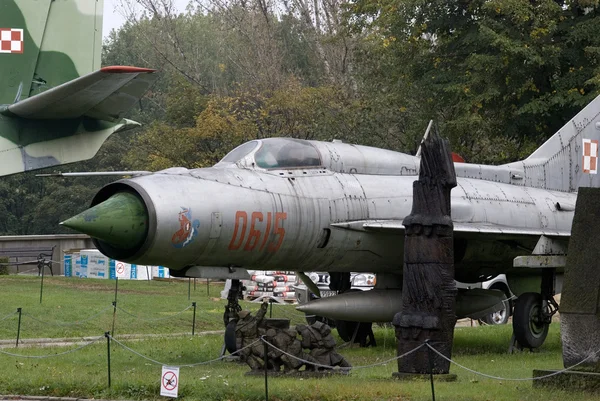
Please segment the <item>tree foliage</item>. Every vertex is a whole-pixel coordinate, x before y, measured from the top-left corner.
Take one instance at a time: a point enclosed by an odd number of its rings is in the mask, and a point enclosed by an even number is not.
[[[600,26],[597,22],[598,0],[485,0],[285,0],[192,0],[185,12],[176,12],[172,0],[119,0],[129,20],[119,31],[113,31],[103,45],[103,64],[157,68],[159,79],[129,117],[144,124],[142,128],[112,136],[92,160],[60,168],[64,171],[157,170],[178,166],[193,168],[210,166],[244,141],[268,137],[289,137],[322,140],[337,140],[415,153],[430,118],[436,121],[454,149],[472,162],[503,163],[525,157],[600,92]],[[44,180],[30,173],[0,178],[0,234],[36,234],[64,232],[58,222],[85,209],[94,193],[111,178],[88,178]]]
[[[600,40],[598,24],[594,23],[598,8],[597,2],[566,2],[550,0],[521,1],[507,0],[482,1],[478,0],[389,0],[382,1],[360,0],[353,4],[349,11],[355,30],[368,33],[364,49],[378,64],[365,66],[379,75],[374,78],[375,83],[389,88],[399,83],[401,88],[394,102],[401,103],[413,97],[413,104],[425,109],[441,123],[443,134],[451,137],[453,146],[467,155],[469,160],[502,162],[525,156],[598,94],[599,63],[597,50]]]

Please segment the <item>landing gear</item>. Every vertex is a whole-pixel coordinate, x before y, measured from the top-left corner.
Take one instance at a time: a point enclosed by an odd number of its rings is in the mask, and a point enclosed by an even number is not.
[[[505,306],[504,308],[498,311],[491,313],[480,319],[480,322],[489,325],[502,325],[507,323],[510,315],[509,312],[509,307]]]
[[[516,301],[513,316],[513,327],[514,337],[521,347],[533,349],[541,346],[544,342],[547,336],[552,317],[558,310],[558,305],[554,299],[555,289],[555,269],[543,269],[542,276],[541,293],[529,292],[521,294]]]
[[[547,337],[550,321],[544,318],[542,297],[540,293],[528,292],[519,296],[516,302],[513,318],[513,327],[515,338],[520,345],[525,348],[537,348],[541,346]]]
[[[236,336],[236,329],[238,314],[242,309],[238,300],[242,298],[242,292],[243,288],[239,279],[231,279],[231,286],[229,290],[227,298],[228,302],[225,307],[225,311],[223,317],[225,327],[224,344],[224,351],[225,349],[232,354],[237,351]],[[221,355],[225,355],[223,351]]]
[[[372,328],[372,323],[336,320],[335,323],[338,333],[342,340],[346,342],[350,342],[359,343],[361,347],[377,346]],[[361,291],[358,289],[351,289],[350,273],[330,273],[330,289],[336,291],[339,293]]]
[[[361,347],[377,346],[375,340],[371,322],[358,322],[337,320],[336,323],[338,333],[344,342],[350,342],[359,343]]]
[[[503,308],[495,312],[489,314],[480,319],[479,318],[479,322],[486,325],[502,325],[508,323],[509,317],[514,313],[513,311],[514,303],[511,299],[512,296],[510,292],[507,288],[492,287],[491,289],[500,290],[504,292],[506,296],[506,300],[503,302]]]

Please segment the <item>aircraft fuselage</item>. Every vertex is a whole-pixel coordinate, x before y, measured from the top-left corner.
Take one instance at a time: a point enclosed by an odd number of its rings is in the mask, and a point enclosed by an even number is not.
[[[336,271],[402,272],[404,236],[394,232],[374,232],[363,229],[360,222],[392,219],[401,220],[410,213],[412,205],[412,184],[417,177],[334,173],[325,169],[258,170],[214,167],[191,170],[181,168],[171,169],[152,175],[123,180],[104,188],[94,200],[96,204],[110,197],[114,192],[129,188],[141,196],[149,212],[148,236],[142,246],[113,257],[141,264],[166,265],[175,270],[190,266],[241,266],[248,269],[311,271],[315,270]],[[558,210],[557,204],[574,204],[576,195],[475,179],[459,178],[458,185],[452,192],[452,216],[455,224],[468,223],[484,226],[490,224],[504,226],[513,230],[539,230],[549,233],[569,231],[574,212]],[[509,232],[500,239],[473,233],[455,239],[456,276],[463,281],[476,281],[480,275],[506,272],[515,256],[530,253],[540,236],[513,235]]]

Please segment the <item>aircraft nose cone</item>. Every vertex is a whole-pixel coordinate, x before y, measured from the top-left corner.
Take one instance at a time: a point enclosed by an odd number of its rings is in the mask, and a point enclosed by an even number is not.
[[[141,245],[146,237],[148,226],[148,212],[142,200],[132,192],[117,192],[108,199],[65,221],[60,224],[112,245],[117,248],[128,249]]]

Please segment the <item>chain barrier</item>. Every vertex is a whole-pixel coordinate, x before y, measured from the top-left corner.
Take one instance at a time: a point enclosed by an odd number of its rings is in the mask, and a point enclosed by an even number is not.
[[[72,322],[48,322],[41,319],[35,317],[25,312],[22,313],[23,315],[28,317],[35,321],[46,325],[63,326],[75,326],[83,324],[88,322],[107,312],[108,310],[112,310],[114,306],[110,306],[91,316],[85,319]]]
[[[539,380],[558,375],[564,373],[573,369],[582,364],[592,357],[597,355],[600,351],[600,349],[593,353],[589,355],[585,358],[576,364],[564,369],[543,376],[528,378],[507,378],[485,374],[486,373],[479,372],[464,366],[442,354],[442,353],[429,344],[423,344],[428,346],[434,352],[447,361],[471,373],[484,377],[497,380],[506,381],[518,381],[518,382]]]
[[[415,352],[426,345],[422,344],[411,350],[399,356],[380,362],[368,365],[361,366],[345,367],[337,367],[328,365],[324,365],[306,360],[303,359],[288,353],[286,351],[282,350],[270,343],[261,336],[260,340],[267,344],[270,347],[292,358],[311,366],[320,367],[330,369],[349,370],[358,369],[362,369],[385,365],[389,363],[403,358]]]
[[[160,365],[166,366],[189,367],[193,367],[203,365],[205,365],[225,359],[237,354],[246,349],[251,347],[262,340],[258,339],[252,343],[230,354],[230,356],[224,355],[218,358],[207,361],[192,364],[176,365],[165,363],[155,360],[140,353],[125,345],[110,335],[107,336],[113,341],[123,348],[132,353],[138,356],[155,364]]]
[[[99,337],[91,341],[76,348],[66,351],[60,353],[44,355],[26,355],[16,354],[0,350],[0,354],[2,354],[14,357],[33,359],[42,359],[70,354],[80,350],[100,341],[104,337]]]
[[[13,312],[7,315],[2,318],[0,318],[0,322],[10,318],[11,317],[18,313],[18,311],[14,311],[16,312]]]
[[[117,305],[116,309],[130,316],[143,321],[152,322],[165,320],[173,318],[178,316],[182,314],[193,307],[193,304],[187,307],[183,310],[172,315],[167,316],[158,318],[143,318],[134,314],[131,313],[123,309]]]

